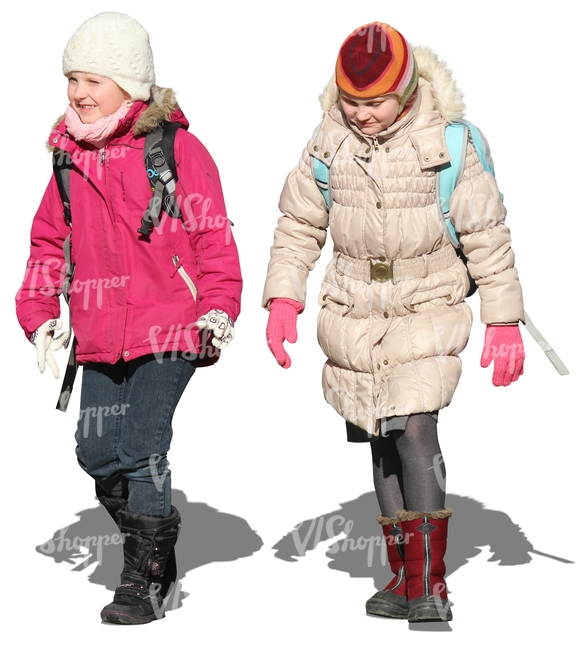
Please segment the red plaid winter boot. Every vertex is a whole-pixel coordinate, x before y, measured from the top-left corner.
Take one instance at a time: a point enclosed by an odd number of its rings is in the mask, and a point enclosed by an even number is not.
[[[405,573],[403,536],[397,520],[379,515],[376,519],[382,526],[387,552],[387,556],[391,569],[395,575],[388,585],[369,599],[366,604],[366,613],[374,615],[402,619],[406,619],[408,615],[407,593]]]
[[[402,510],[397,511],[397,518],[402,528],[405,551],[405,571],[407,584],[408,618],[410,622],[451,621],[452,617],[444,576],[446,570],[443,558],[446,553],[448,520],[452,513],[451,509],[446,508],[432,513],[426,513]]]

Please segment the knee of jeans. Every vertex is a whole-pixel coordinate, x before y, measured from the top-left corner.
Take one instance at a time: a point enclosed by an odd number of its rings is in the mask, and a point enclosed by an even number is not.
[[[91,457],[85,457],[79,452],[79,448],[77,448],[77,457],[80,467],[97,482],[102,485],[112,483],[116,483],[120,480],[117,474],[117,468],[115,463],[109,463],[105,464],[97,462],[92,462]]]
[[[129,480],[135,480],[151,482],[161,481],[170,474],[169,463],[166,454],[153,453],[146,458],[137,459],[124,454],[122,450],[119,455],[119,471]]]

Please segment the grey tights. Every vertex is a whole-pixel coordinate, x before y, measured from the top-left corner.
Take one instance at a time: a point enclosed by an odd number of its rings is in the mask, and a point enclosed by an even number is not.
[[[397,510],[404,509],[422,512],[433,512],[445,507],[445,470],[437,435],[437,421],[428,414],[415,414],[408,417],[405,430],[393,430],[390,434],[371,443],[373,462],[373,475],[375,490],[382,515],[386,517],[395,517]]]

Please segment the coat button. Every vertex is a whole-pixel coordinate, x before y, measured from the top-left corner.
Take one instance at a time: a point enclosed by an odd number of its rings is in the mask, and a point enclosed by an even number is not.
[[[319,148],[316,144],[313,148],[313,150],[317,152],[318,150],[319,152]]]
[[[377,363],[376,366],[377,370],[380,370],[380,364]]]
[[[388,360],[383,360],[383,364],[386,365],[388,365]]]
[[[325,293],[322,298],[324,302],[325,301],[326,301],[328,297],[327,293],[326,295]]]
[[[130,352],[126,350],[125,352],[124,350],[124,357],[128,357],[130,353]]]
[[[389,147],[385,147],[385,152],[388,153],[389,153],[389,149],[390,151]]]
[[[377,209],[378,209],[382,208],[382,204],[380,201],[376,203],[376,205]]]
[[[365,149],[365,153],[370,153],[371,149],[372,148],[368,147]]]
[[[443,158],[445,157],[445,153],[444,152],[440,152],[439,154],[439,158]]]
[[[424,159],[427,163],[428,162],[430,161],[430,157],[429,156],[425,156]]]
[[[328,158],[330,157],[330,153],[328,152],[326,152],[323,154],[324,158]]]
[[[383,314],[383,317],[386,319],[390,318],[389,317],[389,313],[385,311]]]
[[[58,142],[58,138],[56,137],[54,138],[53,138],[52,142],[55,144],[59,143]]]

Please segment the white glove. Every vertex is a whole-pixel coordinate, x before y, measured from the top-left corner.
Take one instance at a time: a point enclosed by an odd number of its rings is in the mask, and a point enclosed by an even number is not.
[[[224,349],[234,339],[234,324],[232,319],[222,310],[212,310],[199,318],[196,324],[199,329],[207,329],[211,330],[213,335],[212,344],[219,349]]]
[[[38,367],[40,372],[44,373],[47,364],[52,370],[54,377],[58,379],[60,375],[58,367],[52,353],[68,345],[71,332],[67,331],[54,338],[54,331],[63,328],[62,320],[59,318],[47,321],[43,324],[31,335],[30,340],[36,346]]]

